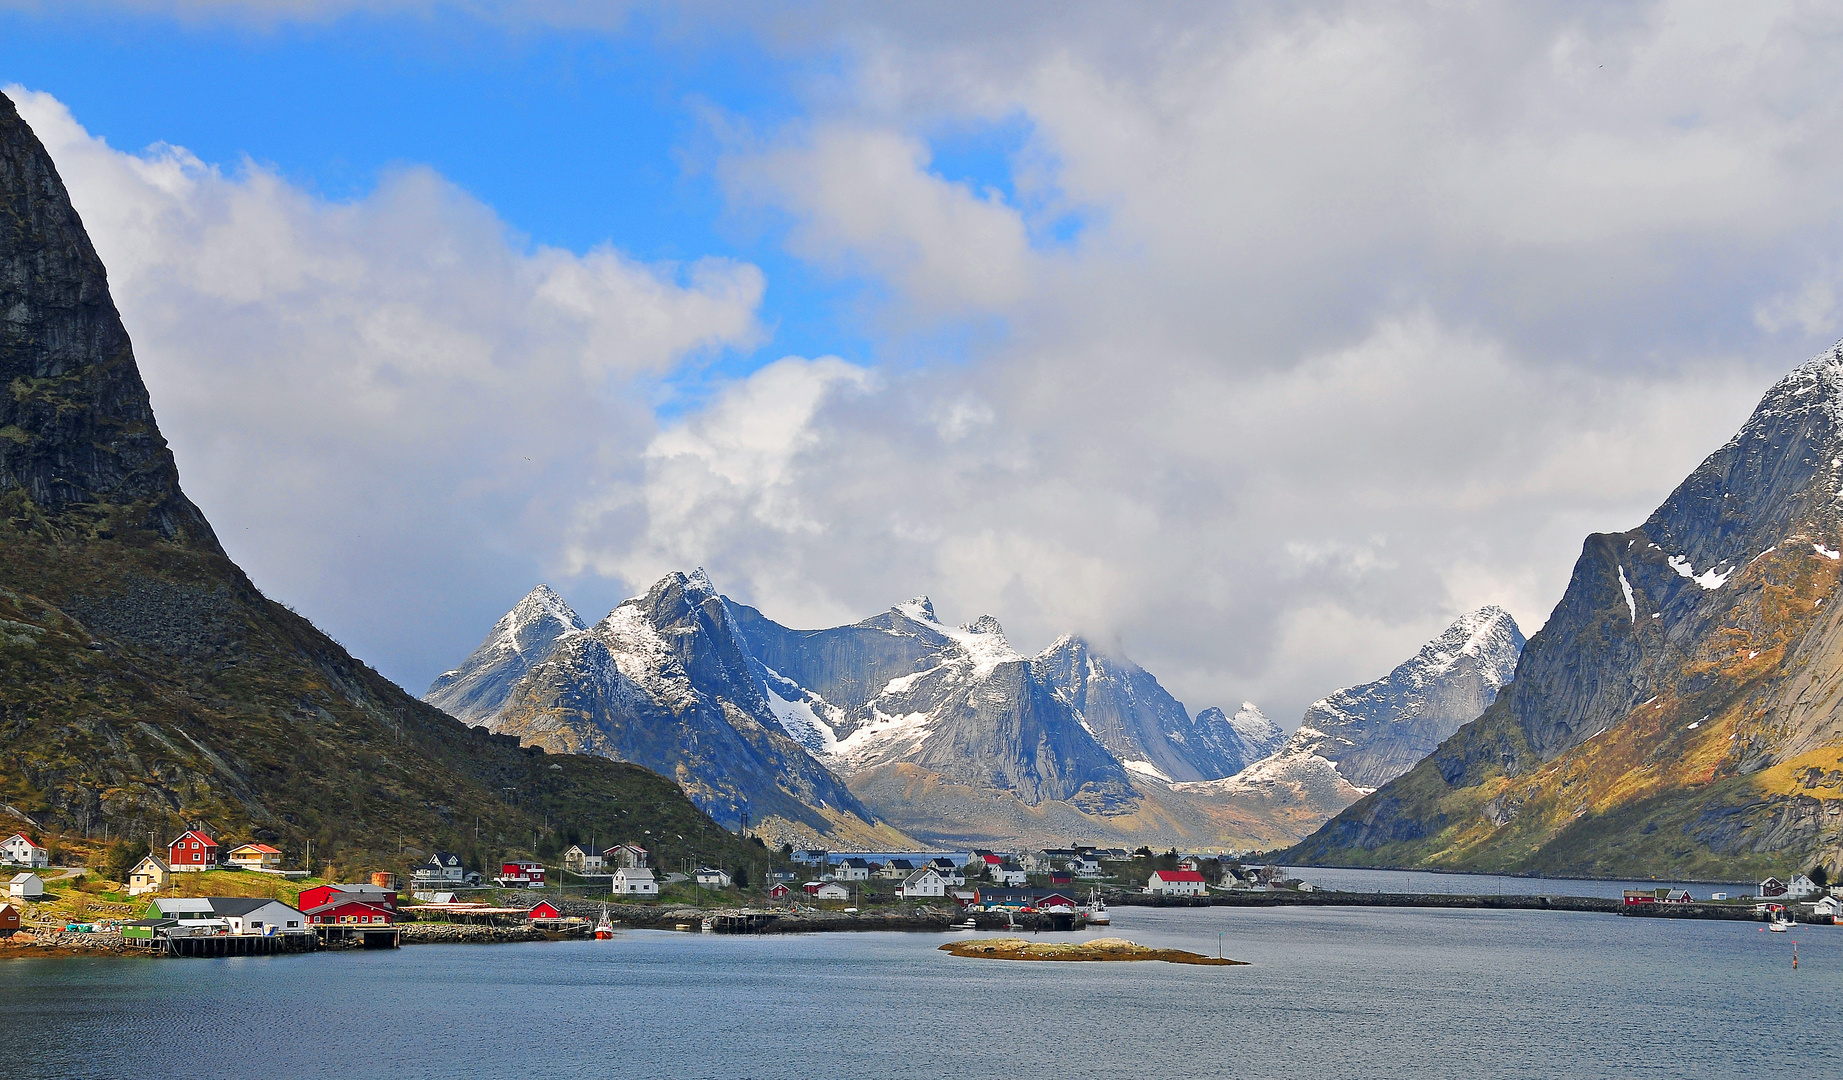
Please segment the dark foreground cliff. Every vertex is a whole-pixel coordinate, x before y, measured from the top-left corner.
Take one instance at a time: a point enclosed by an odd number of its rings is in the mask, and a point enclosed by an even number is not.
[[[198,820],[230,838],[269,840],[298,858],[311,839],[317,860],[348,866],[400,864],[407,849],[450,848],[481,857],[546,840],[544,825],[566,822],[586,835],[656,838],[656,846],[742,865],[742,844],[687,802],[672,783],[637,767],[595,758],[545,754],[470,728],[405,694],[292,611],[265,598],[220,547],[209,524],[180,488],[177,467],[157,424],[102,267],[48,155],[7,98],[0,96],[0,409],[0,800],[55,834],[143,837]],[[0,834],[24,823],[0,818]]]

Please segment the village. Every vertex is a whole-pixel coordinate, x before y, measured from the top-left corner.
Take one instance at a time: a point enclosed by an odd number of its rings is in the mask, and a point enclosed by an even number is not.
[[[0,945],[190,957],[262,954],[336,948],[391,948],[428,941],[508,941],[610,936],[614,925],[720,932],[881,927],[1069,930],[1110,924],[1108,904],[1304,900],[1315,888],[1273,865],[1249,865],[1234,856],[1079,846],[1006,852],[859,854],[784,847],[755,868],[685,864],[668,871],[639,843],[569,845],[554,866],[524,855],[476,868],[455,852],[435,851],[409,867],[406,891],[399,870],[373,870],[345,883],[315,877],[306,868],[286,868],[283,851],[263,842],[221,843],[202,823],[170,839],[161,854],[148,853],[113,881],[84,866],[51,867],[51,851],[23,831],[0,842],[7,887],[0,904]],[[1797,874],[1786,880],[1767,878],[1748,896],[1717,892],[1701,902],[1681,888],[1627,889],[1622,904],[1633,913],[1682,905],[1751,905],[1753,913],[1770,919],[1835,924],[1843,915],[1843,901],[1822,882]]]

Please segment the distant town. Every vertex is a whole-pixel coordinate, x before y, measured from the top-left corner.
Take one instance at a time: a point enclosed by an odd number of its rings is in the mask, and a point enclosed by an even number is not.
[[[1079,846],[1011,851],[848,853],[820,849],[768,848],[758,869],[688,864],[667,871],[642,843],[570,844],[552,864],[522,857],[474,867],[454,851],[432,851],[415,863],[405,883],[397,871],[377,870],[352,881],[322,880],[305,868],[287,868],[282,850],[262,842],[225,843],[200,824],[126,866],[56,866],[52,850],[24,831],[0,841],[0,860],[9,868],[7,895],[0,907],[0,935],[11,946],[183,956],[247,955],[335,948],[392,948],[425,941],[507,941],[610,935],[619,924],[719,932],[756,931],[785,918],[783,929],[877,928],[905,916],[948,928],[1032,927],[1066,931],[1111,923],[1108,903],[1197,904],[1230,902],[1335,901],[1275,864],[1252,864],[1230,855]],[[1824,881],[1798,874],[1764,879],[1746,896],[1718,891],[1699,899],[1683,888],[1627,889],[1618,904],[1628,909],[1719,906],[1725,917],[1755,916],[1776,924],[1838,922],[1843,902]],[[828,915],[885,919],[857,924],[822,921]]]

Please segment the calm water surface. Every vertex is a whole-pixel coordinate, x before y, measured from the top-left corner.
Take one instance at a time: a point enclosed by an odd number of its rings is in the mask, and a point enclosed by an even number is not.
[[[1731,898],[1756,893],[1756,883],[1691,883],[1653,879],[1612,880],[1608,879],[1563,879],[1501,875],[1307,867],[1288,867],[1288,873],[1317,887],[1352,892],[1364,892],[1484,895],[1536,895],[1621,898],[1624,890],[1664,887],[1688,890],[1696,899],[1707,900],[1713,892],[1727,892]]]
[[[1359,909],[1118,909],[1110,935],[1213,953],[1218,944],[1253,967],[1197,968],[1158,964],[1049,964],[961,960],[936,951],[944,934],[844,934],[743,938],[633,931],[606,942],[484,946],[423,946],[388,952],[210,960],[0,960],[0,1024],[11,1074],[23,1077],[744,1077],[1139,1076],[1742,1077],[1822,1072],[1843,1049],[1843,928],[1808,927],[1787,935],[1762,933],[1755,924],[1639,919],[1568,913]],[[1789,966],[1795,939],[1802,966]]]

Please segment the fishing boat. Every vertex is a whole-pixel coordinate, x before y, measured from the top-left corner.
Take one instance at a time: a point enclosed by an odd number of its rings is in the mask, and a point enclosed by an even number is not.
[[[604,907],[599,921],[592,932],[595,940],[611,940],[614,935],[613,926]]]
[[[1111,918],[1104,901],[1099,899],[1094,890],[1091,890],[1090,900],[1084,909],[1085,921],[1090,925],[1107,926],[1111,924]]]

